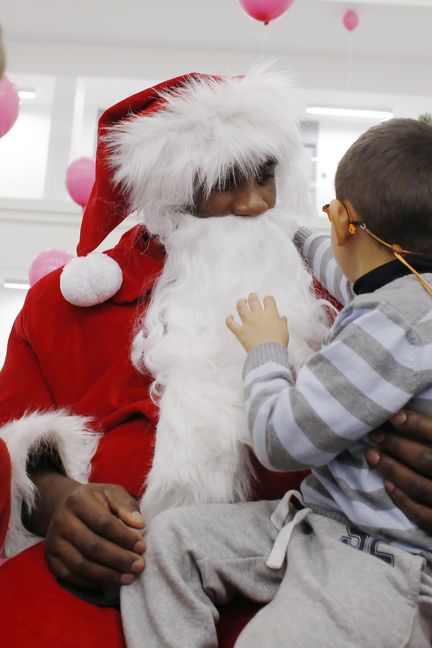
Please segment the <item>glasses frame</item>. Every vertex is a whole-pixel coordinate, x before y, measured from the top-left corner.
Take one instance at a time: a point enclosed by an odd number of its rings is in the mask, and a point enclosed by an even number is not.
[[[339,201],[344,207],[349,217],[349,225],[357,226],[364,230],[368,231],[365,221],[356,221],[352,219],[351,213],[348,205],[344,201],[340,200]],[[326,203],[322,208],[322,210],[327,216],[330,222],[332,223],[332,218],[330,210],[331,203]]]

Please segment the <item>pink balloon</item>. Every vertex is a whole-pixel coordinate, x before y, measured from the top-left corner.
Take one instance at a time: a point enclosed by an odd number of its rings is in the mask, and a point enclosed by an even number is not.
[[[353,31],[358,26],[359,22],[359,17],[356,11],[352,10],[350,10],[345,13],[343,20],[343,23],[346,29],[350,31]]]
[[[272,20],[276,19],[286,12],[295,0],[240,0],[240,4],[246,13],[253,18],[267,25]]]
[[[18,116],[20,101],[17,88],[9,78],[8,76],[4,75],[0,82],[0,137],[6,134],[13,126]]]
[[[64,266],[74,256],[63,250],[52,249],[50,250],[39,253],[32,263],[29,270],[29,281],[31,287],[41,278],[57,268]]]
[[[83,207],[85,207],[88,201],[95,179],[95,162],[93,159],[85,157],[81,157],[72,162],[68,167],[66,175],[66,186],[69,194],[74,201]]]

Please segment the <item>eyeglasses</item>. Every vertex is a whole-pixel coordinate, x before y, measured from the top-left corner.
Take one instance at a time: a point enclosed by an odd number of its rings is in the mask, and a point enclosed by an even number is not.
[[[390,244],[375,234],[369,229],[364,221],[357,221],[353,220],[349,207],[343,200],[338,201],[344,206],[349,218],[349,224],[348,229],[350,234],[355,234],[357,226],[364,231],[374,239],[384,246],[390,249],[398,260],[410,270],[418,280],[426,291],[432,296],[432,286],[427,283],[423,278],[402,255],[408,254],[420,256],[430,256],[429,254],[421,253],[406,249],[396,243]],[[332,223],[332,216],[330,210],[330,204],[325,204],[322,208],[322,210],[327,216],[330,222]]]
[[[364,222],[356,221],[352,220],[350,211],[348,205],[342,201],[340,201],[343,205],[348,214],[349,218],[349,224],[348,229],[350,234],[355,234],[356,226],[358,226],[362,229],[367,230],[366,226]],[[326,213],[328,218],[330,222],[332,222],[332,218],[330,210],[330,205],[329,203],[322,206],[322,211]]]

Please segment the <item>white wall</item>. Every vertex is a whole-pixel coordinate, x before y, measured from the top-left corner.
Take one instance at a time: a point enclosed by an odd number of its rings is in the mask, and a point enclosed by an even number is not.
[[[331,122],[327,121],[320,124],[317,153],[316,201],[315,207],[317,211],[317,215],[321,215],[321,208],[324,204],[328,203],[335,197],[334,182],[334,178],[338,163],[348,148],[372,123],[363,123],[353,124],[350,122]]]
[[[45,176],[51,121],[50,107],[33,106],[25,104],[21,105],[19,117],[10,131],[0,139],[0,197],[9,197],[39,199],[44,197]]]
[[[229,74],[245,72],[256,60],[262,58],[263,54],[259,49],[249,52],[188,49],[153,49],[122,47],[94,47],[87,45],[76,46],[58,43],[31,43],[8,41],[8,69],[18,72],[39,74],[66,75],[80,77],[130,78],[134,79],[157,78],[165,79],[185,72],[196,71]],[[338,58],[307,56],[283,56],[272,53],[270,42],[264,56],[268,60],[274,60],[279,67],[292,72],[300,86],[326,90],[358,92],[389,93],[409,95],[423,95],[429,87],[430,67],[429,62],[417,61],[360,59],[355,56],[349,71],[347,67],[347,58]]]

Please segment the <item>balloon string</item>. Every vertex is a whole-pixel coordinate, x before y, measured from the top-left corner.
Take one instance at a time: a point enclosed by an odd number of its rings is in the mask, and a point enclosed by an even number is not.
[[[261,57],[264,57],[266,53],[266,49],[268,38],[268,22],[264,23],[262,32],[261,41]]]
[[[352,80],[352,74],[353,52],[353,34],[351,31],[348,36],[349,38],[348,53],[347,62],[346,85],[346,90],[349,91],[351,90]]]

